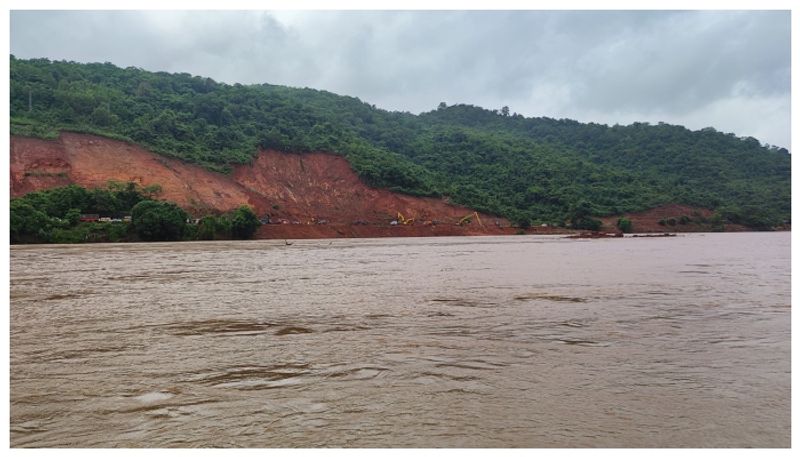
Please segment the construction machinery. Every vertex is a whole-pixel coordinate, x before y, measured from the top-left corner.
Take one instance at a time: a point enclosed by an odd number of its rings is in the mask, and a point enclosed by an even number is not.
[[[459,220],[457,224],[460,226],[463,226],[468,223],[471,223],[473,219],[477,220],[477,221],[481,227],[485,227],[484,226],[477,212],[473,212],[473,213],[468,214]]]
[[[396,220],[401,224],[404,225],[408,225],[413,224],[415,218],[411,218],[407,219],[403,216],[401,212],[398,211]]]

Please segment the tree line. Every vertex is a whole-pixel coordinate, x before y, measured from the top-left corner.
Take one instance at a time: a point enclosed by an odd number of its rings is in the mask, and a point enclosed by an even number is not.
[[[10,237],[12,243],[63,243],[141,241],[166,241],[232,239],[247,239],[252,237],[261,224],[254,212],[249,206],[244,205],[227,214],[205,216],[196,224],[184,210],[174,203],[153,199],[159,192],[158,186],[141,187],[132,182],[126,183],[110,182],[106,188],[88,189],[73,185],[29,193],[22,197],[12,199],[10,205]],[[108,217],[109,222],[98,222],[94,220],[98,216]]]

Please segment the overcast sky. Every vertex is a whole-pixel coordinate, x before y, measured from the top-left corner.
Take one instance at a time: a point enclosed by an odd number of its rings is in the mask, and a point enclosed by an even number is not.
[[[321,89],[357,97],[380,108],[418,113],[435,109],[439,102],[473,104],[493,109],[506,105],[525,116],[544,116],[610,124],[640,121],[674,123],[697,129],[709,126],[783,147],[790,148],[790,12],[580,12],[555,11],[441,12],[318,12],[12,11],[11,16],[11,52],[19,58],[43,57],[88,62],[111,62],[121,67],[135,66],[154,71],[186,72],[230,83],[269,83]]]

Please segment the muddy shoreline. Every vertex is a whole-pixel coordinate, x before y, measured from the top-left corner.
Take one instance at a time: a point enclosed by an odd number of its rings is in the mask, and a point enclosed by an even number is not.
[[[561,235],[570,239],[607,239],[630,238],[672,237],[678,234],[701,233],[720,233],[707,227],[681,227],[682,230],[637,230],[624,234],[609,227],[604,227],[600,232],[592,232],[556,227],[532,227],[525,229],[513,227],[479,227],[450,225],[420,226],[422,225],[392,226],[364,225],[292,225],[269,224],[260,226],[253,239],[306,239],[418,237],[461,236],[507,236],[530,235]],[[739,226],[724,230],[729,233],[758,232]],[[777,230],[773,231],[791,231],[785,229]]]
[[[576,232],[568,229],[554,228],[529,229],[524,231],[518,228],[508,227],[476,227],[452,225],[407,225],[403,226],[355,225],[336,224],[328,225],[293,225],[267,224],[260,227],[253,238],[258,239],[317,239],[340,238],[374,238],[399,237],[471,236],[530,235],[567,235]]]
[[[553,236],[560,236],[565,239],[586,240],[634,238],[656,238],[673,237],[695,233],[721,233],[710,230],[649,232],[642,231],[623,234],[619,232],[611,231],[589,232],[565,228],[549,227],[532,227],[525,230],[513,227],[474,227],[453,225],[421,226],[402,226],[328,225],[303,225],[267,224],[260,226],[251,240],[304,240],[392,238],[457,237],[546,235]],[[119,244],[140,243],[141,241],[130,240],[113,242],[107,241],[97,241],[72,244]],[[176,242],[233,241],[235,240],[185,240]],[[759,232],[752,230],[738,230],[730,230],[726,233]],[[42,245],[51,243],[18,243],[15,245]],[[789,230],[773,230],[777,231],[791,231]]]

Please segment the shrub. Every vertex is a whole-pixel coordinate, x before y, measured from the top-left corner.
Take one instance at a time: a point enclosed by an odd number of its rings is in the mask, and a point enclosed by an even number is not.
[[[73,208],[66,212],[64,219],[70,226],[74,226],[78,224],[80,220],[81,213],[79,209]]]
[[[13,199],[10,204],[10,237],[12,243],[31,241],[36,242],[45,242],[49,240],[50,232],[55,222],[43,212],[38,210],[28,202],[21,199]]]
[[[587,217],[582,218],[573,220],[572,225],[573,228],[577,229],[594,231],[598,231],[602,225],[602,221],[593,218]]]
[[[719,213],[715,213],[710,219],[709,221],[711,225],[711,230],[721,232],[725,230],[724,224],[722,216]]]
[[[619,218],[617,222],[617,227],[624,233],[630,233],[632,230],[632,222],[627,218],[622,217],[624,218]]]
[[[257,216],[249,206],[242,205],[235,211],[231,220],[231,233],[234,238],[241,239],[247,239],[251,238],[261,224]]]
[[[172,202],[145,200],[135,205],[131,211],[133,230],[140,239],[147,241],[172,241],[179,240],[184,236],[186,229],[186,220],[188,216],[186,212]]]

